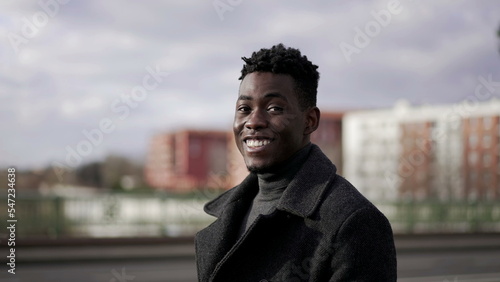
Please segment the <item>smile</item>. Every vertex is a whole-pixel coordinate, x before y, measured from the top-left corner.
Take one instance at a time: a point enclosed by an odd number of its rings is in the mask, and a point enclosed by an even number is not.
[[[262,147],[272,142],[270,141],[272,140],[266,139],[260,140],[254,139],[247,139],[245,142],[249,148],[257,148]]]
[[[246,146],[246,150],[249,152],[253,153],[257,153],[265,149],[267,145],[271,143],[274,140],[265,138],[266,139],[260,138],[249,138],[243,141]]]

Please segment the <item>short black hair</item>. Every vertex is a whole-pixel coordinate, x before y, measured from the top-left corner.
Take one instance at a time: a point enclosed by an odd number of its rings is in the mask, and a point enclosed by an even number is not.
[[[302,55],[299,49],[286,47],[281,43],[268,49],[263,48],[257,52],[253,52],[251,58],[241,57],[245,64],[241,71],[241,75],[239,79],[243,80],[246,75],[253,72],[270,72],[276,74],[285,74],[289,75],[294,79],[296,86],[299,104],[303,110],[316,106],[318,81],[319,81],[319,73],[317,70],[318,66],[313,64],[305,55]]]

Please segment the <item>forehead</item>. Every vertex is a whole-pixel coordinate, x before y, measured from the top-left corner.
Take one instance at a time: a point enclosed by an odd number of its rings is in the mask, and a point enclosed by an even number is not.
[[[268,93],[269,94],[279,94],[286,97],[290,101],[296,100],[295,93],[295,84],[293,79],[290,75],[280,74],[276,74],[268,72],[254,72],[245,76],[240,85],[239,94],[241,96],[249,96],[254,98],[258,98],[269,97]]]

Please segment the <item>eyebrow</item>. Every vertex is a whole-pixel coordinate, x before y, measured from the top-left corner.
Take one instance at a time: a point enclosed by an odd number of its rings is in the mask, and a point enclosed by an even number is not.
[[[278,98],[282,99],[286,101],[288,101],[288,99],[283,95],[279,93],[275,92],[271,92],[271,93],[266,94],[265,93],[264,98]],[[240,95],[238,98],[238,100],[253,100],[253,97],[245,95]]]

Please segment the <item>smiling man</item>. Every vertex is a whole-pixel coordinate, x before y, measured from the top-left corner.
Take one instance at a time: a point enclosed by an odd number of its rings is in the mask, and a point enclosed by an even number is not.
[[[253,53],[250,58],[244,58],[240,87],[236,103],[233,129],[237,146],[250,173],[243,182],[205,205],[205,212],[216,217],[216,221],[196,235],[196,255],[199,281],[396,281],[396,257],[391,227],[384,215],[355,189],[348,181],[336,174],[336,168],[317,146],[310,142],[310,134],[318,128],[320,112],[316,105],[316,99],[319,76],[316,65],[312,64],[298,49],[288,48],[281,44]]]

